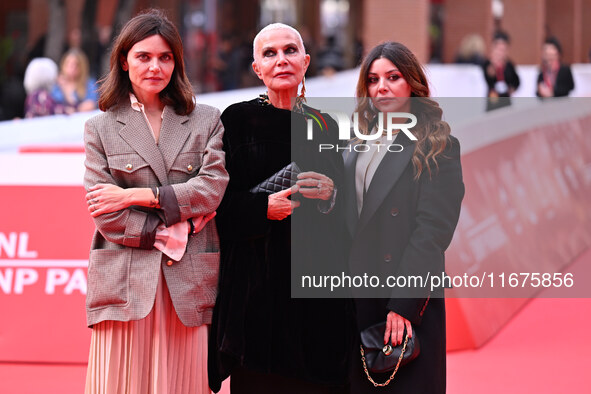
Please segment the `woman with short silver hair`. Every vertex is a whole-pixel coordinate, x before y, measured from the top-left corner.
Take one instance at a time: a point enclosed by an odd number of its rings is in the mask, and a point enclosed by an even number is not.
[[[29,64],[26,69],[23,83],[27,94],[25,102],[25,118],[30,118],[65,113],[64,107],[55,101],[52,97],[50,92],[56,82],[58,74],[58,68],[55,62],[49,58],[34,58]]]
[[[340,230],[338,189],[342,183],[342,158],[338,152],[318,152],[319,143],[337,144],[337,125],[329,116],[303,104],[304,76],[310,61],[299,33],[291,27],[283,24],[273,24],[264,28],[255,38],[253,70],[266,86],[267,93],[253,100],[232,105],[224,111],[221,118],[225,129],[224,144],[230,181],[217,215],[221,244],[220,289],[214,312],[211,334],[209,367],[210,387],[217,392],[222,381],[231,374],[231,393],[340,393],[346,390],[348,375],[348,356],[353,337],[352,302],[346,299],[293,299],[290,292],[290,280],[308,267],[328,266],[331,262],[345,264],[337,238]],[[257,186],[291,164],[295,162],[302,170],[294,186],[274,193],[257,190]],[[306,124],[310,114],[323,119],[322,128],[314,121],[313,141],[306,140]]]

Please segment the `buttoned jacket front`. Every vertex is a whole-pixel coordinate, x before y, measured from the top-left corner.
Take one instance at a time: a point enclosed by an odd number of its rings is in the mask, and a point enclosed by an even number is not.
[[[347,227],[351,237],[349,259],[350,275],[378,276],[384,284],[388,276],[399,278],[440,274],[446,270],[444,253],[450,243],[458,220],[464,192],[460,156],[460,143],[455,137],[450,136],[445,149],[437,158],[437,165],[432,164],[432,174],[425,168],[418,179],[412,161],[415,145],[405,134],[400,133],[394,142],[404,148],[400,151],[388,152],[379,164],[364,197],[362,210],[358,216],[355,177],[358,154],[354,149],[345,158],[345,184]],[[431,290],[428,286],[403,288],[387,285],[374,288],[370,286],[351,289],[355,298],[358,329],[362,330],[375,324],[385,321],[389,311],[393,311],[410,321],[420,342],[421,352],[417,359],[399,369],[392,384],[379,389],[384,393],[445,393],[446,366],[445,361],[445,303],[441,289]],[[365,390],[352,383],[352,389],[357,393],[374,393],[378,391],[363,374],[359,353],[354,353],[357,381],[363,382]],[[388,376],[379,376],[377,380],[384,382]]]
[[[159,141],[157,145],[142,113],[131,108],[130,101],[125,102],[86,121],[84,136],[86,153],[84,185],[87,190],[98,183],[115,184],[123,188],[171,186],[178,203],[178,210],[175,222],[185,221],[192,217],[199,217],[216,210],[223,196],[228,180],[222,146],[223,127],[218,109],[198,104],[190,115],[177,115],[169,105],[164,108]],[[144,318],[153,307],[159,275],[162,270],[176,313],[185,326],[196,326],[210,323],[212,309],[215,302],[219,264],[219,242],[214,220],[210,221],[200,233],[189,236],[186,252],[180,261],[174,261],[155,248],[141,249],[140,244],[145,223],[150,216],[158,215],[169,226],[176,223],[167,223],[162,213],[155,209],[133,206],[122,210],[98,216],[94,220],[96,227],[92,242],[89,260],[86,308],[88,326],[107,320],[129,321]]]

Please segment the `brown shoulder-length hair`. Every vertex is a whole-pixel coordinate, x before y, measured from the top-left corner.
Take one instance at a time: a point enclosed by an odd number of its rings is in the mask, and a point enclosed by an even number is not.
[[[388,59],[397,67],[405,81],[411,86],[411,111],[417,118],[417,125],[411,131],[418,138],[412,158],[415,171],[415,179],[419,178],[424,168],[431,175],[433,166],[437,167],[437,157],[445,150],[450,134],[450,126],[442,120],[442,111],[438,103],[430,98],[429,85],[422,66],[414,54],[403,44],[396,42],[385,42],[373,48],[362,61],[356,92],[357,102],[356,111],[359,115],[359,130],[364,134],[369,134],[377,116],[378,112],[369,99],[368,80],[369,70],[374,61],[380,58]]]
[[[160,94],[160,98],[165,105],[171,105],[177,114],[186,115],[192,112],[195,106],[192,87],[185,73],[182,41],[177,29],[161,10],[151,9],[134,17],[124,25],[113,45],[110,57],[110,71],[100,82],[99,95],[99,107],[102,111],[106,111],[110,108],[127,99],[132,89],[130,80],[127,72],[123,70],[121,60],[127,57],[129,51],[136,43],[154,35],[160,35],[169,45],[172,51],[175,63],[170,82]]]

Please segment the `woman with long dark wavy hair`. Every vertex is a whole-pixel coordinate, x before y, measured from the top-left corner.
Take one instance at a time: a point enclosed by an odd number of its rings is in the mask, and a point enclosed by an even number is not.
[[[430,96],[429,84],[421,65],[412,52],[401,43],[387,42],[374,47],[362,62],[356,93],[360,133],[368,137],[352,141],[354,148],[345,157],[347,209],[347,225],[352,239],[349,260],[351,274],[377,275],[383,280],[389,276],[402,277],[435,275],[444,272],[444,252],[451,241],[458,219],[464,193],[458,140],[450,135],[450,127],[442,119],[442,110]],[[416,359],[401,367],[386,387],[376,388],[372,382],[383,383],[392,377],[392,371],[367,375],[363,368],[359,345],[352,356],[351,391],[355,393],[373,392],[410,393],[444,393],[446,384],[445,333],[445,307],[442,289],[399,288],[385,286],[370,294],[368,289],[355,289],[358,331],[384,322],[383,343],[397,346],[404,342],[406,331],[411,337],[413,328],[422,350]],[[416,118],[416,126],[387,134],[387,113],[399,113],[391,121],[403,125],[412,113]]]

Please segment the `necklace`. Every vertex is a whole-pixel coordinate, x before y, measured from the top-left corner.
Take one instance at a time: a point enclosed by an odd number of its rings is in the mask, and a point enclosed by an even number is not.
[[[267,93],[265,92],[264,94],[260,94],[258,97],[258,99],[261,105],[266,106],[271,105],[271,103]]]
[[[302,97],[298,96],[295,100],[295,104],[292,110],[293,112],[300,113],[304,114],[303,104],[305,99]],[[273,104],[271,103],[267,92],[263,93],[265,94],[260,94],[258,98],[260,104],[264,106],[268,106]]]

